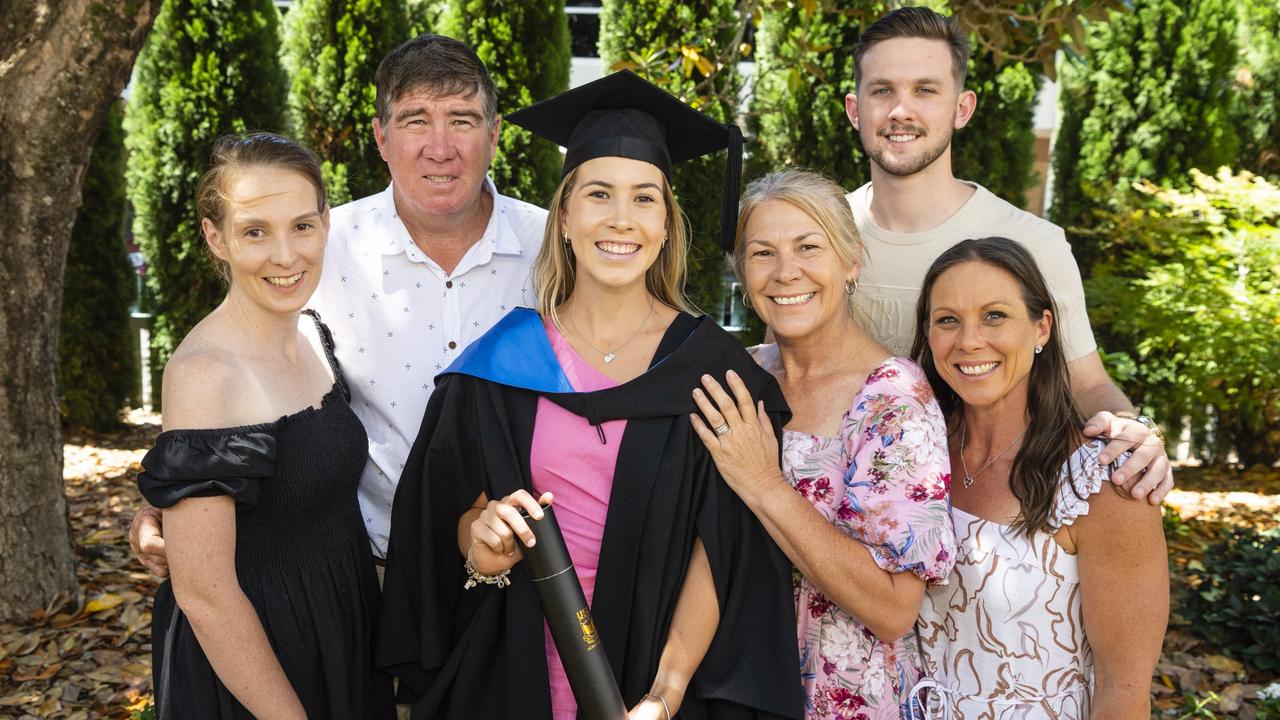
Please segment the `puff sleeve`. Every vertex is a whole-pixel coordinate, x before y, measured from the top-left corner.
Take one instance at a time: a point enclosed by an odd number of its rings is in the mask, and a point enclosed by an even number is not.
[[[231,496],[238,505],[252,506],[257,503],[260,487],[274,472],[277,438],[267,431],[178,430],[161,433],[157,438],[155,446],[144,456],[138,479],[139,490],[148,502],[157,508],[168,508],[188,497]]]

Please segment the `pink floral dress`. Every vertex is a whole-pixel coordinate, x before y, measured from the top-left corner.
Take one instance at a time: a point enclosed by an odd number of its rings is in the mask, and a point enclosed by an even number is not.
[[[874,369],[841,420],[839,436],[828,438],[786,430],[783,440],[783,471],[792,486],[843,532],[864,544],[877,564],[891,573],[912,572],[932,586],[944,585],[955,560],[955,537],[949,509],[950,470],[944,419],[922,370],[910,360],[893,356]],[[876,720],[906,717],[909,691],[924,674],[914,632],[890,643],[879,640],[859,622],[828,599],[798,571],[793,575],[807,719]]]

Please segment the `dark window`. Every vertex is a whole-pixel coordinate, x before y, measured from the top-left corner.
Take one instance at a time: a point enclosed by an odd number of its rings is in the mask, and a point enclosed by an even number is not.
[[[573,57],[598,57],[598,45],[600,30],[600,20],[601,4],[599,0],[566,0],[566,10],[571,38],[572,53]]]

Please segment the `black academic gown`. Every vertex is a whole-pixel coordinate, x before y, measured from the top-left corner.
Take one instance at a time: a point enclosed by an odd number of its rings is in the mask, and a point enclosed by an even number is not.
[[[679,718],[803,718],[790,564],[751,512],[723,481],[705,447],[690,427],[691,393],[705,372],[722,381],[729,368],[741,375],[754,398],[763,399],[778,434],[789,413],[775,379],[756,365],[738,342],[708,319],[681,315],[669,328],[655,357],[662,360],[641,376],[616,388],[591,393],[549,392],[567,388],[536,313],[521,308],[476,342],[458,362],[439,378],[395,495],[376,664],[400,676],[401,702],[414,701],[413,718],[551,718],[541,608],[523,562],[512,568],[508,589],[484,585],[465,591],[463,561],[457,545],[458,522],[480,493],[499,499],[521,488],[531,491],[530,450],[539,395],[595,423],[628,418],[609,502],[592,607],[593,617],[625,702],[631,708],[651,688],[696,537],[703,541],[713,574],[721,615],[715,639],[688,688]],[[545,371],[560,375],[560,384],[529,378]]]

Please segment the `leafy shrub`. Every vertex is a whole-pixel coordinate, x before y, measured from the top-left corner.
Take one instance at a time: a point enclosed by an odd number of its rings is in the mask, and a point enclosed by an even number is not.
[[[1114,211],[1102,214],[1094,233],[1107,250],[1086,284],[1091,319],[1103,346],[1113,351],[1104,356],[1112,372],[1136,401],[1171,419],[1187,416],[1200,426],[1211,422],[1217,431],[1208,450],[1219,459],[1233,447],[1244,464],[1271,463],[1280,455],[1280,319],[1280,188],[1248,173],[1233,175],[1224,168],[1215,178],[1193,170],[1188,177],[1194,191],[1163,190],[1150,183],[1139,183]]]
[[[1273,673],[1280,670],[1280,529],[1257,531],[1248,527],[1240,527],[1230,536],[1207,548],[1203,564],[1205,569],[1192,579],[1193,592],[1189,596],[1185,610],[1193,632],[1259,670]]]

